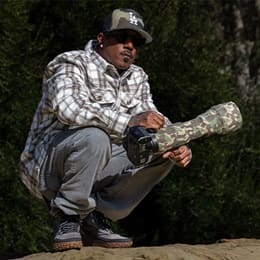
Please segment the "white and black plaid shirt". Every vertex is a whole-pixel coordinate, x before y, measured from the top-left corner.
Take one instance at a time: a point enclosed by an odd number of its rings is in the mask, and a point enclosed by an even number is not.
[[[49,145],[57,133],[66,129],[88,126],[98,126],[105,129],[111,136],[112,140],[120,139],[124,133],[131,115],[137,114],[149,110],[157,111],[152,99],[147,75],[142,68],[132,64],[129,69],[120,76],[115,67],[102,58],[94,49],[95,41],[90,41],[86,46],[85,51],[73,51],[64,53],[59,55],[47,65],[43,80],[43,84],[42,97],[35,114],[33,120],[24,151],[21,155],[21,168],[20,173],[23,182],[35,196],[41,198],[38,188],[38,184],[40,168],[45,158]]]

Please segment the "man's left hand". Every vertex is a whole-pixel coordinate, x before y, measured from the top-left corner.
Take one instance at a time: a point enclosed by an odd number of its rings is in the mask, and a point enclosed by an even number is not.
[[[191,150],[188,146],[184,145],[179,147],[175,149],[173,149],[168,151],[163,154],[163,158],[167,158],[171,159],[175,162],[177,166],[182,167],[186,167],[190,162],[192,158],[192,154]]]

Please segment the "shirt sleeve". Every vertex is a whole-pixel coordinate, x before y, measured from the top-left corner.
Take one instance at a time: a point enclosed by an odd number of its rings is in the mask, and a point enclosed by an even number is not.
[[[87,80],[84,66],[77,60],[67,60],[60,63],[51,68],[50,71],[55,71],[51,77],[47,79],[44,85],[48,88],[46,92],[50,95],[49,100],[52,103],[51,106],[59,121],[66,125],[73,127],[87,126],[91,125],[98,126],[117,133],[122,136],[127,126],[127,124],[131,116],[129,114],[111,110],[110,108],[102,108],[99,103],[94,103],[90,100],[88,88],[91,87],[86,85]]]

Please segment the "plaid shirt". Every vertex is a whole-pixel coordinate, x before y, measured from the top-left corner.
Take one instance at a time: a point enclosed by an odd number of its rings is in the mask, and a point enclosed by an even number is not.
[[[120,75],[114,66],[110,64],[99,55],[94,49],[95,41],[90,41],[86,46],[85,51],[73,51],[60,54],[52,61],[47,66],[43,79],[43,85],[42,96],[35,114],[24,150],[21,155],[20,171],[20,175],[23,182],[27,187],[36,197],[41,198],[41,195],[38,189],[39,176],[41,166],[46,156],[48,148],[56,134],[66,129],[70,129],[87,126],[98,126],[106,130],[111,135],[111,140],[115,142],[122,137],[127,127],[128,122],[131,116],[148,110],[157,111],[152,99],[147,75],[142,68],[132,64],[129,69]]]

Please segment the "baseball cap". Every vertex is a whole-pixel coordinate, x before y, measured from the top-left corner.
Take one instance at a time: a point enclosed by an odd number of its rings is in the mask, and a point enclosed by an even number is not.
[[[149,43],[153,40],[150,34],[144,30],[144,23],[142,18],[140,14],[137,12],[131,9],[125,9],[119,8],[121,9],[116,9],[111,12],[107,17],[105,17],[103,25],[103,31],[106,32],[110,32],[116,30],[130,29],[135,31],[141,35],[141,37],[145,39],[145,43]]]

